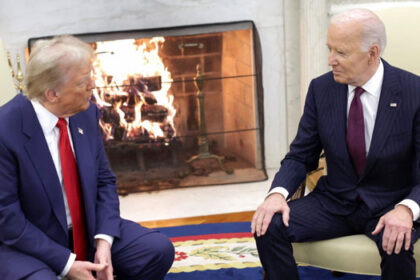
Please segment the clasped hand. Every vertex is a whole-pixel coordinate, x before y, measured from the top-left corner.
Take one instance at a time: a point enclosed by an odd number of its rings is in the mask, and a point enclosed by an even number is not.
[[[69,280],[95,280],[92,272],[96,270],[97,280],[113,280],[113,270],[111,256],[111,248],[110,244],[106,241],[101,239],[97,239],[96,244],[95,263],[90,262],[86,261],[75,261],[72,266],[69,272],[66,276]]]

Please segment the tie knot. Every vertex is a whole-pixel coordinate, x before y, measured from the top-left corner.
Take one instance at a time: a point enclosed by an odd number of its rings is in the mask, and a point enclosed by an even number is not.
[[[59,129],[66,128],[67,126],[67,121],[63,118],[59,118],[59,119],[56,125]]]
[[[364,93],[365,90],[361,87],[356,87],[355,90],[355,96],[360,97],[361,94]]]

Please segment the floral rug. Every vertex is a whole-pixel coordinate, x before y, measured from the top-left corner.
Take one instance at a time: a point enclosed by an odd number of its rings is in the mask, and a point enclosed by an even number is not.
[[[250,223],[225,223],[194,225],[166,228],[159,228],[160,231],[169,236],[175,247],[175,258],[174,263],[165,280],[176,279],[262,279],[263,275],[261,265],[253,236],[250,232]]]
[[[158,229],[170,238],[175,247],[175,259],[173,265],[165,279],[166,280],[263,280],[263,273],[261,265],[253,236],[250,232],[250,222],[242,222],[240,223],[224,223],[193,225],[163,228]],[[308,266],[298,266],[299,275],[301,280],[380,280],[380,277],[374,276],[367,276],[351,274],[345,274],[339,277],[334,277],[330,271]]]

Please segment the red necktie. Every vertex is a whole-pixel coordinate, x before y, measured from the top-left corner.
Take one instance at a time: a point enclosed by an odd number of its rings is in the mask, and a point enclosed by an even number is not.
[[[82,196],[77,167],[72,148],[70,142],[67,127],[67,123],[65,119],[59,118],[56,126],[59,128],[60,133],[59,144],[59,148],[61,165],[63,181],[71,216],[73,231],[73,245],[74,251],[77,260],[87,260],[87,235]]]
[[[366,149],[365,142],[364,121],[362,104],[360,98],[361,95],[364,91],[364,89],[358,86],[355,90],[354,97],[351,104],[348,117],[348,121],[347,134],[346,140],[349,152],[357,172],[358,176],[361,176],[366,163]]]

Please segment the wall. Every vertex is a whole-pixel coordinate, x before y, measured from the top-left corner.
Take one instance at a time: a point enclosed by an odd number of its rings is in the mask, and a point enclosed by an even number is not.
[[[420,33],[420,26],[417,21],[420,17],[420,1],[384,1],[380,2],[374,1],[365,1],[357,5],[352,4],[347,1],[342,1],[331,6],[331,14],[356,7],[362,7],[370,9],[376,13],[385,24],[387,36],[387,45],[383,54],[383,58],[393,65],[420,75],[420,61],[418,58],[420,55],[420,37],[416,35]]]
[[[142,29],[161,27],[244,20],[253,20],[258,30],[262,46],[263,62],[263,81],[264,91],[266,166],[277,168],[281,159],[288,149],[287,130],[288,119],[287,111],[285,59],[284,6],[284,0],[249,0],[245,1],[237,0],[124,0],[117,1],[79,0],[70,1],[30,0],[0,1],[0,36],[3,40],[5,47],[13,53],[19,53],[23,54],[28,38],[50,35],[71,33],[101,32],[119,30]]]

